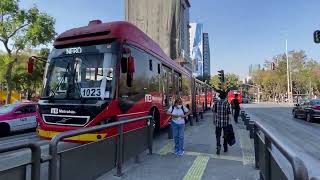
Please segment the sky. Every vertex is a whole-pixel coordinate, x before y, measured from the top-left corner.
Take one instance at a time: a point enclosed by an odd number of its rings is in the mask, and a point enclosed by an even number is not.
[[[320,61],[320,44],[313,43],[313,31],[320,28],[320,21],[318,8],[320,7],[320,0],[254,0],[190,0],[191,5],[190,14],[190,22],[196,22],[203,23],[204,31],[209,33],[211,61],[211,73],[216,75],[218,70],[224,69],[226,73],[233,73],[237,74],[242,78],[247,77],[250,64],[263,64],[265,60],[271,59],[274,56],[285,52],[285,40],[288,39],[288,50],[304,50],[309,57]],[[61,33],[68,29],[87,25],[88,22],[93,19],[100,19],[105,22],[124,20],[124,0],[70,0],[66,1],[38,0],[24,0],[20,2],[21,8],[29,8],[35,5],[41,10],[56,18],[56,32]]]

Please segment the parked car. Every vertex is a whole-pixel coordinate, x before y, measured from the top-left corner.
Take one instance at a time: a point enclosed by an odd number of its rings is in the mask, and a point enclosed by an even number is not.
[[[33,102],[28,101],[26,102],[17,102],[0,107],[0,135],[3,136],[8,134],[12,132],[20,131],[29,129],[36,128],[37,124],[36,108],[36,104]]]
[[[301,117],[305,119],[309,122],[312,122],[316,120],[320,120],[320,99],[311,99],[313,100],[308,100],[302,101],[297,104],[295,104],[295,106],[292,111],[292,113],[295,119],[296,118]]]

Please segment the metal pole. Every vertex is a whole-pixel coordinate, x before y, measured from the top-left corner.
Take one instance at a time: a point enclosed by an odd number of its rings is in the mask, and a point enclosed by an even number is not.
[[[153,117],[152,117],[148,119],[148,143],[149,155],[152,155],[152,151],[153,151],[152,147],[153,141],[153,123],[150,123],[153,121]]]
[[[266,134],[265,137],[265,144],[264,148],[265,154],[265,179],[263,180],[271,180],[271,151],[270,153],[271,147],[271,142],[269,138],[268,138]]]
[[[32,151],[32,161],[31,178],[33,180],[40,180],[40,175],[41,161],[40,163],[41,155],[41,151],[40,146],[36,145],[32,145],[31,147]]]
[[[258,93],[257,100],[259,104],[260,101],[260,87],[258,85]]]
[[[287,93],[288,101],[291,102],[290,89],[290,79],[289,75],[290,77],[289,72],[289,64],[288,51],[287,42],[287,38],[285,42],[286,44],[286,53],[287,67]]]
[[[49,146],[49,154],[51,157],[51,159],[49,163],[49,180],[58,180],[58,167],[57,169],[58,161],[57,147],[57,143],[55,143],[52,139]]]
[[[118,141],[117,160],[117,174],[115,174],[119,177],[123,176],[122,175],[122,170],[123,148],[123,124],[120,124],[118,128],[118,139],[119,137]]]
[[[258,169],[259,169],[259,142],[258,129],[256,125],[254,123],[254,143],[255,159],[255,168]]]

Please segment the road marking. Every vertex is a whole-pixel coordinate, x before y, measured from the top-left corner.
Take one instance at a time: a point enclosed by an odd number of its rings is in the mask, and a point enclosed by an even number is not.
[[[201,180],[202,177],[205,169],[208,163],[209,159],[209,157],[207,156],[198,156],[195,160],[185,176],[184,176],[183,180]]]
[[[242,157],[233,156],[223,155],[208,154],[206,153],[192,152],[186,151],[185,153],[186,155],[195,156],[201,156],[208,157],[214,159],[227,160],[236,161],[243,162],[243,161]]]
[[[165,155],[172,151],[174,145],[173,144],[173,140],[171,140],[171,141],[161,148],[159,152],[160,155]]]
[[[254,164],[255,162],[254,149],[253,144],[250,138],[249,137],[249,133],[245,129],[241,129],[237,128],[238,133],[240,137],[240,145],[242,152],[243,160],[243,164],[245,165]]]

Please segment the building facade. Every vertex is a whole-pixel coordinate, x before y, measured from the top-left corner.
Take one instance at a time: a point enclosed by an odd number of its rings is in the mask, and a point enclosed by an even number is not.
[[[193,75],[197,77],[199,76],[203,76],[203,25],[198,23],[190,23],[190,55],[192,62],[193,67],[192,69]]]
[[[203,33],[203,75],[206,76],[210,76],[210,53],[209,38],[209,34],[207,33]]]
[[[157,42],[167,55],[172,59],[178,61],[181,65],[185,67],[190,71],[192,70],[189,45],[190,41],[189,28],[189,11],[190,5],[189,0],[125,0],[125,20],[137,26],[156,42]]]
[[[249,67],[249,77],[252,77],[255,73],[261,69],[261,65],[259,64],[251,64]]]

